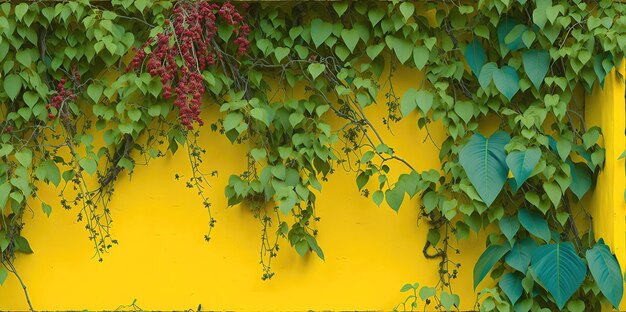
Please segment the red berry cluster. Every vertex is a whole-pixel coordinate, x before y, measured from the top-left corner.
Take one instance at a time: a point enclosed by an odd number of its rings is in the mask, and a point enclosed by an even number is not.
[[[62,78],[59,81],[57,85],[56,95],[52,96],[50,103],[47,104],[46,107],[48,111],[48,118],[52,120],[59,114],[63,117],[67,117],[67,110],[62,110],[62,105],[69,101],[75,101],[77,98],[77,94],[72,91],[65,88],[66,80]],[[73,71],[73,76],[78,77],[77,71]],[[55,107],[55,111],[51,110]]]
[[[152,39],[145,43],[141,49],[136,50],[135,56],[129,65],[129,69],[139,69],[147,57],[146,68],[152,77],[159,76],[163,86],[162,96],[167,99],[175,95],[174,103],[179,110],[179,117],[182,125],[189,129],[193,129],[193,123],[197,122],[201,127],[203,123],[200,117],[200,106],[205,89],[201,72],[223,57],[215,47],[217,41],[215,36],[218,30],[218,23],[225,23],[233,26],[233,33],[237,36],[233,43],[237,48],[237,53],[241,55],[247,52],[250,43],[247,38],[250,31],[249,26],[243,22],[243,17],[231,3],[227,2],[220,5],[206,1],[192,2],[181,2],[176,3],[171,20],[165,20],[166,28],[164,32],[157,35],[154,49],[147,56],[144,50],[148,45],[152,44]],[[180,57],[184,64],[179,67],[176,63],[176,57]],[[248,4],[243,4],[243,9],[248,8]]]

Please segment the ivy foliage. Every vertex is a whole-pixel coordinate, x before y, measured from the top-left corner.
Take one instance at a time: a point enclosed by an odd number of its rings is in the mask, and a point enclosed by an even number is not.
[[[63,208],[76,207],[98,258],[117,242],[109,233],[111,218],[108,202],[120,173],[185,147],[193,173],[184,185],[197,191],[209,214],[207,240],[214,225],[209,201],[202,192],[213,174],[203,162],[204,149],[197,144],[200,131],[222,132],[232,143],[247,146],[247,170],[231,174],[225,192],[229,205],[247,204],[262,224],[261,257],[264,279],[272,278],[271,261],[277,254],[282,237],[301,255],[312,252],[324,260],[324,253],[316,238],[316,192],[322,191],[322,183],[339,166],[356,172],[356,187],[378,205],[384,203],[397,212],[406,198],[421,197],[420,214],[429,227],[424,256],[439,261],[439,282],[435,285],[406,284],[401,290],[413,292],[400,307],[412,309],[423,303],[425,309],[458,309],[462,300],[451,288],[459,266],[449,258],[455,243],[495,222],[500,227],[488,235],[485,251],[474,268],[475,288],[490,272],[498,287],[481,289],[477,310],[528,311],[567,309],[572,311],[597,310],[604,301],[618,307],[623,290],[619,264],[603,241],[594,237],[589,212],[580,200],[589,193],[604,162],[600,128],[586,126],[582,94],[601,84],[623,58],[626,47],[626,5],[612,1],[500,0],[462,1],[290,3],[276,4],[255,3],[233,6],[227,3],[114,0],[107,4],[84,0],[59,3],[5,3],[0,6],[0,98],[3,114],[0,153],[0,222],[0,284],[10,271],[17,275],[13,263],[17,252],[32,252],[26,238],[20,235],[26,212],[37,204],[49,215],[53,206],[40,200],[38,190],[45,183],[58,188]],[[448,138],[433,145],[440,150],[441,168],[419,172],[382,139],[371,118],[382,118],[387,126],[413,113],[419,117],[416,127],[427,130],[433,122],[445,126]],[[424,78],[403,94],[396,94],[391,79],[399,65],[423,70]],[[219,106],[219,121],[202,128],[200,101]],[[385,116],[368,116],[365,109],[382,99],[389,113]],[[496,121],[499,131],[493,134],[481,133],[479,125]],[[330,115],[345,121],[342,127],[333,130],[327,120]],[[391,162],[405,169],[397,179],[390,178]]]

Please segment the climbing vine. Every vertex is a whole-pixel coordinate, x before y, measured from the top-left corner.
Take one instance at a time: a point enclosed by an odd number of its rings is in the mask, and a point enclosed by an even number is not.
[[[293,2],[277,4],[198,1],[114,0],[106,3],[85,1],[8,3],[0,4],[1,125],[0,144],[0,284],[11,271],[26,288],[13,264],[17,254],[33,252],[21,232],[29,212],[40,206],[48,216],[53,207],[38,196],[41,187],[55,187],[62,207],[76,210],[99,261],[118,240],[110,235],[112,215],[108,205],[118,177],[169,153],[187,152],[192,174],[173,177],[199,193],[199,206],[208,211],[206,241],[216,223],[205,189],[216,172],[197,139],[202,132],[217,132],[246,149],[247,169],[230,175],[225,192],[229,205],[244,204],[260,222],[262,279],[274,276],[271,264],[285,240],[301,255],[312,252],[324,260],[323,248],[317,243],[316,193],[336,169],[354,171],[357,189],[379,206],[384,203],[397,212],[406,196],[420,198],[419,214],[429,229],[423,256],[439,262],[439,282],[435,285],[406,284],[401,290],[410,294],[396,309],[459,309],[461,299],[452,288],[460,266],[451,259],[455,243],[496,223],[499,227],[488,229],[485,251],[474,268],[474,288],[491,272],[498,286],[480,290],[476,310],[528,311],[541,309],[596,310],[606,302],[618,307],[624,289],[619,265],[602,238],[594,237],[590,212],[581,201],[592,188],[604,161],[601,128],[587,126],[582,95],[604,80],[623,59],[626,46],[626,5],[612,1],[494,0],[477,1]],[[390,130],[402,117],[418,114],[417,127],[428,131],[433,122],[445,126],[447,137],[442,143],[429,138],[440,154],[441,167],[421,172],[386,143],[372,121],[379,117]],[[412,67],[425,73],[405,94],[397,94],[391,79],[399,66]],[[218,122],[205,125],[201,114],[206,105],[219,106]],[[386,105],[386,116],[370,116],[365,109],[372,105]],[[498,124],[499,130],[489,135],[480,124]],[[331,115],[344,122],[334,130],[327,121]]]

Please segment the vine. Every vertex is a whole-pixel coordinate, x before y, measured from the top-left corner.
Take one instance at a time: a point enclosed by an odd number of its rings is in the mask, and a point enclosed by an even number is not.
[[[322,247],[317,242],[316,194],[337,167],[355,173],[357,189],[379,206],[384,202],[397,212],[406,197],[420,197],[419,218],[429,229],[423,256],[439,262],[437,285],[406,284],[400,291],[411,293],[396,309],[459,309],[461,299],[451,287],[460,267],[450,255],[460,252],[455,243],[495,222],[500,226],[487,236],[486,249],[474,268],[474,287],[490,272],[499,285],[481,290],[477,310],[525,311],[547,309],[596,310],[606,301],[618,308],[624,290],[619,264],[601,238],[594,238],[590,214],[580,201],[591,189],[604,161],[600,128],[585,125],[585,105],[578,100],[582,91],[600,83],[623,58],[626,47],[626,5],[611,1],[487,0],[476,3],[463,1],[287,3],[281,5],[200,1],[115,0],[104,4],[82,0],[59,3],[5,3],[0,6],[0,47],[2,115],[0,189],[0,284],[14,268],[16,252],[32,252],[27,240],[20,235],[26,213],[38,201],[46,215],[52,213],[52,205],[39,199],[38,190],[48,184],[60,190],[62,208],[78,210],[77,219],[84,223],[98,261],[118,241],[109,232],[112,216],[108,206],[119,174],[184,147],[190,162],[191,176],[175,175],[200,195],[201,206],[209,211],[207,241],[216,222],[204,190],[217,171],[208,169],[198,138],[203,131],[214,131],[247,148],[245,171],[230,175],[225,192],[229,205],[243,205],[251,209],[261,228],[260,260],[263,280],[274,276],[271,265],[284,239],[301,255],[311,252],[324,259]],[[387,116],[378,116],[390,132],[394,123],[409,115],[419,114],[417,126],[429,132],[428,138],[440,152],[441,168],[421,172],[386,143],[365,109],[383,98]],[[391,79],[400,65],[423,71],[425,77],[400,96]],[[205,126],[201,116],[204,105],[218,105],[220,115],[217,123]],[[448,136],[443,142],[435,142],[428,127],[433,123],[443,124]],[[500,130],[489,136],[481,135],[479,125],[495,120]],[[338,129],[332,129],[326,118],[331,115],[344,121]],[[401,173],[397,179],[390,179],[392,162]],[[562,265],[567,274],[554,276],[554,265]]]

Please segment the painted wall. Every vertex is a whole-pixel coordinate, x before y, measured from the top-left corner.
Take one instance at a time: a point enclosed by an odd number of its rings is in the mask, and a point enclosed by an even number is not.
[[[24,236],[28,237],[35,254],[21,255],[15,264],[27,286],[34,308],[50,310],[85,309],[95,310],[113,309],[137,299],[137,305],[146,310],[196,309],[200,303],[204,310],[390,310],[405,297],[398,291],[405,282],[418,282],[422,285],[435,285],[437,263],[422,256],[428,226],[416,224],[418,201],[405,201],[398,214],[385,206],[379,208],[369,199],[359,196],[353,173],[337,170],[324,185],[317,202],[319,241],[326,255],[325,263],[311,254],[302,258],[283,241],[281,250],[273,265],[276,274],[271,281],[262,281],[259,262],[260,224],[243,206],[227,208],[223,191],[229,175],[244,170],[245,146],[234,146],[223,136],[212,133],[207,128],[201,137],[208,152],[203,167],[206,171],[219,170],[219,176],[211,180],[212,188],[208,190],[217,222],[211,242],[207,244],[203,239],[208,219],[199,197],[174,178],[175,173],[189,174],[187,155],[181,152],[152,162],[148,167],[137,166],[132,178],[124,177],[119,180],[111,205],[114,219],[112,233],[119,242],[104,258],[102,264],[93,258],[92,246],[82,223],[76,221],[77,211],[67,211],[56,205],[49,219],[38,208],[27,216]],[[421,171],[439,167],[438,151],[416,124],[416,115],[392,126],[393,132],[382,131],[387,143]],[[623,127],[624,123],[623,85],[610,78],[604,91],[588,98],[588,117],[604,127],[615,122],[615,131],[605,132],[605,140],[621,144],[610,146],[612,152],[624,149]],[[484,247],[484,239],[472,234],[470,239],[462,242],[461,254],[454,259],[462,264],[458,280],[453,284],[455,292],[461,295],[461,310],[470,310],[474,305],[475,296],[472,286],[472,267]],[[623,200],[615,208],[615,195],[601,194],[594,194],[592,201],[598,214],[615,223],[598,220],[599,232],[609,236],[624,261]],[[621,194],[624,188],[624,166],[607,149],[607,165],[597,184]],[[0,310],[25,310],[27,306],[21,289],[15,277],[10,276],[4,286],[0,287]],[[420,77],[416,71],[400,70],[393,82],[399,95],[408,88],[418,86]],[[435,126],[429,130],[438,144],[445,138],[443,128]],[[47,202],[58,202],[55,189],[44,189]],[[367,110],[370,117],[386,113],[382,104]],[[218,112],[213,104],[205,114],[205,120],[214,120]],[[379,129],[385,129],[379,118],[373,118]],[[620,89],[622,102],[611,106],[613,100],[617,101]],[[607,120],[601,116],[618,114],[615,118]],[[398,174],[405,171],[401,166],[394,166]],[[606,95],[610,88],[615,88],[614,96]],[[605,107],[611,107],[612,113],[605,113]],[[487,278],[482,285],[494,282]],[[383,91],[379,102],[384,103]]]

